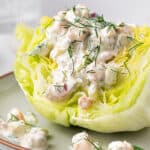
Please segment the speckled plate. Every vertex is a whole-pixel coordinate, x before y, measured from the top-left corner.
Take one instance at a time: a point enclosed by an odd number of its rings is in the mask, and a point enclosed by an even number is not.
[[[12,72],[2,76],[0,76],[0,116],[5,117],[6,117],[7,112],[12,108],[16,107],[20,109],[24,112],[29,111],[34,112],[37,116],[39,120],[39,126],[41,126],[48,129],[52,137],[50,140],[50,150],[69,150],[69,146],[71,146],[71,139],[74,134],[81,131],[86,131],[98,141],[105,147],[110,142],[114,140],[126,140],[134,144],[144,148],[144,150],[150,150],[150,128],[146,128],[140,131],[134,132],[130,132],[118,133],[108,134],[98,133],[91,131],[83,129],[84,128],[72,127],[68,128],[54,124],[45,119],[39,114],[37,113],[33,107],[29,104],[20,88],[17,83]],[[5,150],[7,149],[1,146],[3,145],[0,145],[0,150]],[[129,118],[130,120],[130,115]]]

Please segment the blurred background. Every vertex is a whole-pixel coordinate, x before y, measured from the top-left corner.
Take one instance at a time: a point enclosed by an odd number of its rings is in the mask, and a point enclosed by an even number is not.
[[[24,23],[33,26],[33,27],[38,25],[40,17],[44,15],[51,16],[56,15],[57,11],[69,8],[78,3],[81,3],[87,5],[92,11],[97,12],[100,14],[102,14],[108,19],[115,22],[121,22],[121,21],[133,24],[146,24],[150,25],[150,1],[148,0],[0,0],[0,75],[1,75],[8,72],[13,70],[13,64],[15,56],[15,52],[19,43],[18,42],[15,37],[14,33],[15,25],[18,23]]]

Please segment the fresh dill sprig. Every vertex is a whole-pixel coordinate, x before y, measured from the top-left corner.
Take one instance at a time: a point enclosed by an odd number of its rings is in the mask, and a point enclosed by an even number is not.
[[[76,8],[75,4],[72,8],[72,9],[75,14]]]
[[[72,44],[74,43],[71,43],[68,48],[68,53],[70,58],[72,62],[72,69],[71,76],[74,72],[74,66],[73,53],[73,45]]]
[[[98,55],[100,51],[100,44],[98,45],[94,48],[89,50],[89,53],[83,56],[85,58],[84,61],[84,68],[86,68],[86,66],[90,64],[94,61],[95,61],[95,65],[96,67],[96,63]],[[92,56],[93,55],[95,56]]]
[[[46,42],[45,41],[41,43],[34,48],[31,52],[27,52],[27,55],[31,56],[35,56],[39,54],[41,52],[42,48],[45,48],[46,46]]]
[[[99,14],[97,17],[92,20],[99,25],[100,25],[101,28],[104,28],[108,26],[108,29],[112,28],[111,27],[115,29],[116,29],[116,25],[114,23],[106,21],[103,16],[104,15],[99,16]]]
[[[95,150],[102,150],[102,147],[98,144],[92,141],[88,138],[85,138],[85,140],[86,140],[93,145]]]
[[[87,18],[86,17],[80,18],[82,17],[76,17],[74,21],[76,23],[68,22],[68,24],[79,28],[86,28],[86,27],[90,28],[94,28],[97,36],[98,37],[97,31],[98,27],[100,29],[104,28],[108,26],[108,28],[109,30],[112,26],[115,30],[116,29],[116,25],[114,23],[106,21],[105,20],[103,16],[104,15],[99,16],[95,17],[97,18],[89,18],[91,17]],[[83,21],[83,18],[86,22],[83,23],[82,19]]]
[[[93,61],[90,57],[90,55],[85,55],[84,58],[85,58],[84,61],[84,67],[85,67],[93,62]]]
[[[126,60],[123,64],[124,64],[124,66],[130,75],[130,71],[127,65],[127,64]]]
[[[127,36],[126,38],[131,41],[132,41],[136,40],[131,36]]]
[[[95,70],[89,70],[85,73],[96,73]]]
[[[122,22],[117,26],[122,27],[126,26],[125,25],[125,24],[126,23]]]
[[[19,117],[18,119],[14,114],[10,113],[10,117],[8,121],[8,122],[13,121],[19,121]]]
[[[117,73],[118,74],[127,74],[118,70],[113,69],[111,68],[110,70]]]
[[[70,58],[74,57],[73,56],[73,48],[72,43],[71,43],[68,48],[68,53]]]
[[[129,52],[131,52],[137,48],[138,47],[142,45],[143,44],[145,43],[141,42],[138,42],[140,43],[137,43],[128,49]]]
[[[67,75],[65,71],[62,71],[62,72],[64,76],[63,80],[66,81],[67,77]]]
[[[99,44],[96,48],[95,59],[95,65],[96,67],[96,63],[98,55],[100,51],[100,46]]]
[[[60,93],[62,92],[63,89],[64,91],[64,85],[53,84],[53,86],[54,86],[56,91]]]
[[[14,115],[15,114],[10,113],[11,116],[9,120],[7,121],[9,122],[14,121],[18,121],[21,120]],[[23,120],[25,125],[30,126],[30,127],[35,125],[29,123],[24,120]]]
[[[98,31],[97,30],[96,23],[95,21],[95,26],[94,30],[97,38],[98,38]]]
[[[134,145],[132,145],[133,149],[136,150],[144,150],[144,149],[138,146]]]

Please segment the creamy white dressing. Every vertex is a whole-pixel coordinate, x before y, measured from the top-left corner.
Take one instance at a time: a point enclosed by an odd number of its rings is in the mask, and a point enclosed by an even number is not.
[[[2,118],[0,121],[0,135],[1,135],[14,141],[20,145],[27,148],[34,150],[47,150],[48,148],[48,134],[47,130],[45,130],[39,127],[35,127],[35,126],[37,123],[37,119],[36,119],[34,114],[30,112],[28,112],[25,114],[24,114],[19,110],[15,108],[14,107],[7,115],[7,121],[4,121]]]
[[[57,69],[52,71],[52,76],[53,80],[45,92],[45,96],[50,100],[64,100],[74,92],[79,86],[86,87],[87,92],[91,90],[88,89],[91,87],[90,84],[95,87],[95,90],[98,90],[103,87],[111,87],[117,83],[117,72],[121,67],[112,60],[119,54],[120,50],[121,51],[131,43],[128,37],[133,37],[133,33],[131,27],[125,24],[121,25],[112,24],[111,22],[106,22],[102,16],[91,17],[91,13],[87,7],[82,5],[75,5],[72,9],[65,11],[58,12],[58,13],[54,18],[55,20],[52,26],[48,27],[46,30],[46,40],[53,46],[48,50],[49,54],[49,57],[55,60],[58,65]],[[46,49],[45,48],[42,54],[46,54],[47,57]],[[67,88],[63,89],[64,84]],[[59,89],[57,86],[57,89],[55,85],[59,86]],[[89,92],[87,96],[91,95]]]

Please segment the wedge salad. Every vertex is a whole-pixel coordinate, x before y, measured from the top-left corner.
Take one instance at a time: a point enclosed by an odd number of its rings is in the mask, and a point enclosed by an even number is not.
[[[74,125],[84,127],[93,130],[101,132],[135,131],[150,126],[150,103],[149,99],[150,95],[149,91],[150,87],[150,29],[148,26],[139,26],[127,24],[122,22],[117,24],[107,20],[101,15],[91,12],[86,6],[78,4],[67,10],[58,12],[57,15],[52,18],[45,16],[41,19],[39,27],[33,29],[27,26],[19,24],[16,28],[16,32],[17,38],[21,40],[22,44],[18,50],[14,70],[16,79],[28,99],[41,114],[53,122],[66,126]]]

